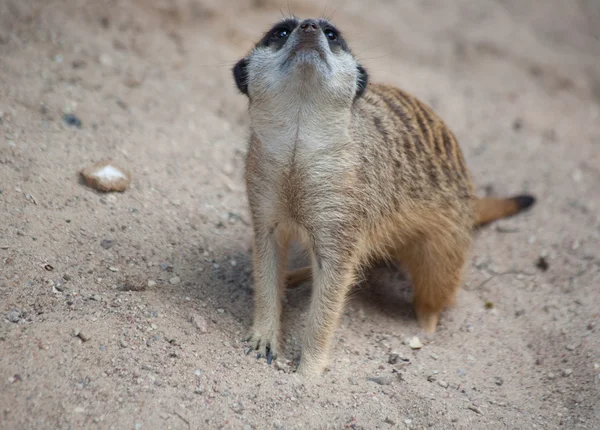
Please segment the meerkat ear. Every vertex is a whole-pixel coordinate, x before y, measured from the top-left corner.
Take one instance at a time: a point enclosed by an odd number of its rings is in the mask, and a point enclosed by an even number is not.
[[[232,71],[237,88],[244,94],[248,96],[248,77],[247,70],[248,60],[245,58],[243,58],[235,65]]]
[[[357,89],[356,93],[355,98],[358,98],[363,95],[363,94],[367,87],[368,83],[368,74],[364,67],[360,65],[357,66],[358,71],[357,82]]]

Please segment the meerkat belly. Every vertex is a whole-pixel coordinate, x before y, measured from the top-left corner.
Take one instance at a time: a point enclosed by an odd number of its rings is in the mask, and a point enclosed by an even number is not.
[[[350,192],[354,168],[353,163],[335,149],[334,145],[324,146],[323,142],[298,139],[293,145],[265,145],[261,163],[268,159],[268,176],[263,177],[261,204],[262,208],[271,223],[290,231],[294,237],[302,236],[327,220],[338,219],[343,213],[351,210],[353,197]],[[267,166],[261,170],[266,171]]]

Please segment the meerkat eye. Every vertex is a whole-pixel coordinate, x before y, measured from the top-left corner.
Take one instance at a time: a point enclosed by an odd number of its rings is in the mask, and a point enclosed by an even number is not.
[[[288,37],[289,35],[289,30],[286,28],[278,28],[274,30],[272,36],[275,39],[283,39]]]
[[[333,41],[337,40],[337,36],[336,32],[332,29],[326,29],[324,32],[325,36],[329,39],[327,40]]]

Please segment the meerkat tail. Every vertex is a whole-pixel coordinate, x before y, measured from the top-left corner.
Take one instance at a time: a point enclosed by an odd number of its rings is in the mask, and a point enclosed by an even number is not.
[[[287,273],[286,278],[286,285],[291,288],[297,287],[304,282],[311,279],[312,274],[312,270],[310,266],[306,266],[298,269],[295,269]]]
[[[487,224],[498,219],[509,217],[518,213],[532,206],[535,202],[535,197],[528,195],[521,195],[508,198],[491,198],[487,197],[478,199],[476,203],[476,219],[475,226],[481,226]]]

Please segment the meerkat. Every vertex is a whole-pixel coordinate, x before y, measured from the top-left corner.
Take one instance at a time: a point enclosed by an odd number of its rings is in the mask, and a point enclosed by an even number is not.
[[[329,20],[292,18],[276,23],[232,70],[237,87],[249,100],[250,133],[246,161],[245,180],[253,227],[253,272],[255,289],[253,323],[247,339],[252,350],[271,362],[279,353],[282,300],[286,285],[287,246],[292,239],[299,242],[309,251],[311,266],[288,274],[288,280],[294,284],[312,277],[313,286],[298,372],[306,376],[320,375],[328,366],[330,342],[339,321],[347,295],[360,269],[379,259],[400,262],[408,271],[412,280],[414,308],[420,326],[427,334],[435,331],[441,312],[453,304],[472,240],[473,227],[516,213],[534,204],[534,196],[524,195],[503,199],[477,198],[461,151],[453,134],[440,118],[423,102],[393,86],[368,83],[368,73],[357,61],[339,30]]]

